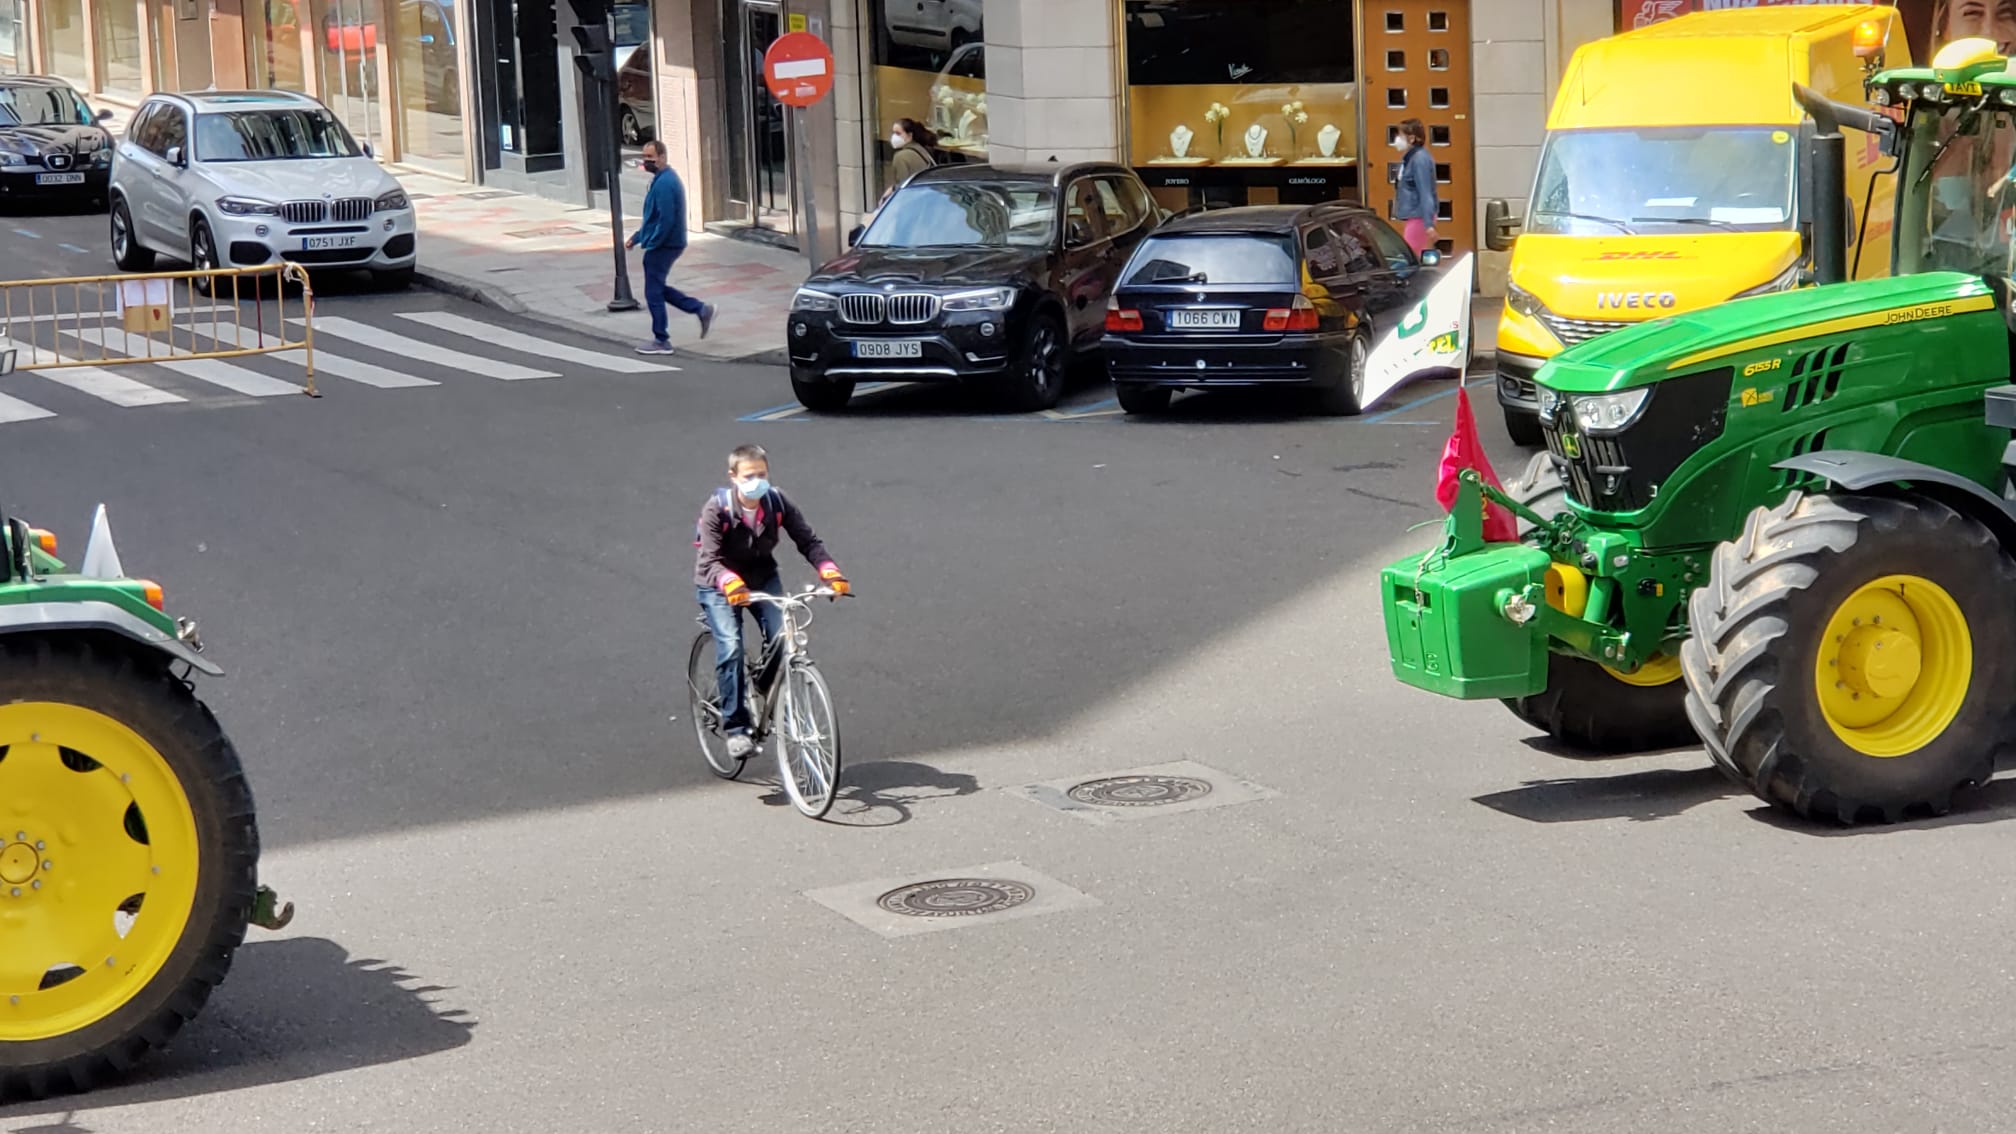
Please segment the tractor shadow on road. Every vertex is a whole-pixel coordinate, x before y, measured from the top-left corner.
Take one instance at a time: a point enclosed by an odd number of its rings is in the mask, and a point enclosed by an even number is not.
[[[1577,822],[1620,819],[1647,821],[1676,817],[1700,805],[1746,793],[1712,766],[1686,769],[1654,769],[1613,775],[1531,781],[1515,789],[1474,797],[1474,802],[1509,815],[1539,823]]]
[[[827,822],[841,827],[882,828],[898,826],[912,820],[914,804],[973,795],[981,789],[978,780],[968,773],[944,772],[928,764],[912,761],[889,760],[844,766],[841,776],[842,784],[833,808],[826,817]],[[789,801],[780,787],[774,786],[760,801],[775,806],[787,806]]]
[[[352,957],[341,945],[323,938],[291,937],[252,941],[238,949],[230,973],[203,1010],[165,1049],[141,1064],[133,1074],[86,1095],[0,1108],[0,1131],[19,1134],[8,1116],[46,1115],[27,1131],[88,1134],[90,1110],[190,1097],[306,1079],[432,1055],[469,1044],[475,1022],[463,1010],[441,1006],[436,995],[445,991],[384,960]]]

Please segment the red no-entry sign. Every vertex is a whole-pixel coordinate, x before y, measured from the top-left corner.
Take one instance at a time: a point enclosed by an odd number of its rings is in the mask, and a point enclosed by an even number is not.
[[[780,102],[790,107],[803,108],[811,106],[829,93],[833,84],[834,56],[826,43],[810,32],[792,32],[775,39],[764,55],[764,77],[769,91]]]

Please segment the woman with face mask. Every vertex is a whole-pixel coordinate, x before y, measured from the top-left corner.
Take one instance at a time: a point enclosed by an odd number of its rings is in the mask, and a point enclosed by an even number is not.
[[[1426,146],[1426,131],[1420,120],[1411,118],[1402,122],[1392,141],[1392,146],[1401,156],[1394,180],[1396,193],[1395,216],[1404,222],[1403,238],[1417,255],[1436,244],[1439,237],[1435,227],[1439,206],[1436,195],[1434,161]]]
[[[892,126],[889,142],[895,153],[890,184],[880,200],[884,203],[893,192],[917,173],[936,164],[931,152],[939,140],[929,128],[911,118],[898,118]]]

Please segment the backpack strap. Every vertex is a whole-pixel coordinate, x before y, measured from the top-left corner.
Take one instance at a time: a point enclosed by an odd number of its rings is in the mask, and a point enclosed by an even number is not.
[[[729,511],[732,505],[732,499],[730,495],[730,489],[726,487],[721,487],[716,489],[713,495],[713,499],[719,507],[723,515],[723,531],[732,525],[732,513]],[[696,518],[695,548],[701,547],[701,520]]]

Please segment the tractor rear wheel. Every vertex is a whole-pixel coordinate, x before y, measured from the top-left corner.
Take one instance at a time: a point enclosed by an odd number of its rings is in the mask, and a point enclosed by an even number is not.
[[[1657,750],[1695,744],[1695,733],[1687,718],[1678,660],[1660,655],[1629,675],[1584,659],[1553,653],[1549,654],[1547,688],[1539,694],[1504,701],[1516,716],[1546,733],[1562,745],[1593,756]],[[1549,520],[1568,509],[1565,484],[1549,453],[1535,454],[1523,471],[1506,483],[1506,494]],[[1518,520],[1522,534],[1532,526],[1526,520]]]
[[[226,972],[253,910],[258,848],[252,800],[237,757],[212,714],[161,661],[95,638],[20,635],[0,640],[0,669],[8,680],[0,724],[0,916],[9,943],[0,952],[0,1098],[86,1089],[130,1067],[195,1016]]]
[[[1752,511],[1739,538],[1716,547],[1711,584],[1690,598],[1692,637],[1682,651],[1690,715],[1717,766],[1756,795],[1803,817],[1858,823],[1946,813],[1956,792],[1985,782],[2016,735],[2016,664],[2008,645],[2016,636],[2016,565],[1987,527],[1930,498],[1792,494],[1782,505]]]

